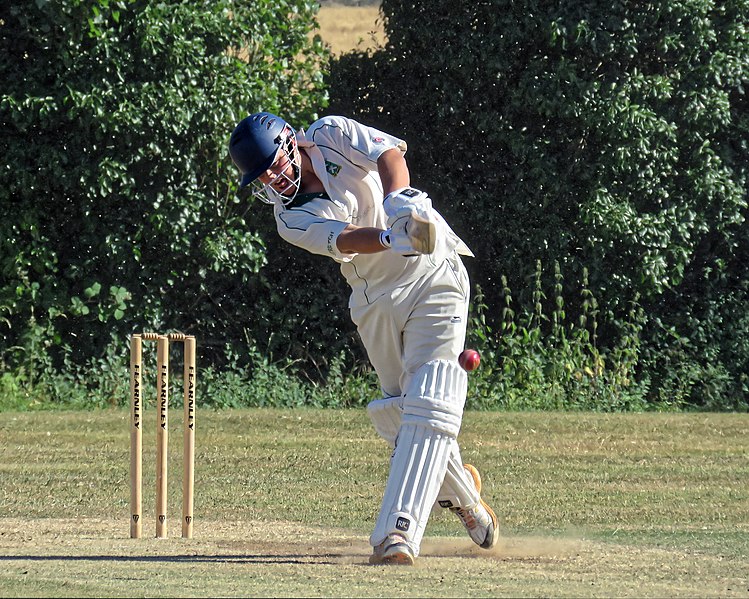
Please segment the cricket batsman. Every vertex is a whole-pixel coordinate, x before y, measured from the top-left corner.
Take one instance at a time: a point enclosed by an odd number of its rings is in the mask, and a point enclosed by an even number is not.
[[[435,502],[457,514],[474,542],[487,550],[497,543],[498,525],[495,513],[481,498],[481,479],[475,467],[462,463],[458,442],[467,390],[467,375],[457,361],[465,343],[470,285],[460,255],[473,255],[440,215],[425,192],[411,187],[404,140],[338,115],[325,117],[298,131],[276,115],[264,111],[244,118],[235,128],[229,140],[230,157],[241,172],[241,187],[251,186],[256,197],[272,206],[279,235],[287,242],[336,261],[351,289],[349,310],[379,380],[383,397],[368,404],[368,413],[378,434],[394,448],[378,518],[369,540],[373,550],[369,563],[412,565],[419,552],[428,518]]]

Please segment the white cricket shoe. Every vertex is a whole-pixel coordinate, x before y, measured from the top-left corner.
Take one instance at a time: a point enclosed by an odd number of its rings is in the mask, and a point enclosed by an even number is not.
[[[489,549],[495,546],[498,539],[499,526],[497,518],[490,506],[481,498],[479,503],[470,507],[454,507],[448,508],[460,518],[473,541],[482,548]],[[471,474],[477,491],[480,495],[481,487],[481,479],[479,473],[475,467],[469,464],[464,464],[464,468]]]
[[[380,544],[374,547],[373,553],[369,559],[369,563],[373,565],[414,565],[414,554],[401,535],[391,534]]]

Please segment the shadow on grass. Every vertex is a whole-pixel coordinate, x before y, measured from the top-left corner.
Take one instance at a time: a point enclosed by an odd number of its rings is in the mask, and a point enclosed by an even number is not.
[[[316,556],[307,554],[307,555],[187,555],[151,556],[92,555],[88,556],[64,556],[34,555],[0,556],[0,562],[21,562],[25,561],[40,562],[51,561],[74,562],[91,561],[118,562],[157,563],[226,563],[249,564],[308,564],[312,563],[320,565],[338,565],[339,562],[331,560],[332,556]]]

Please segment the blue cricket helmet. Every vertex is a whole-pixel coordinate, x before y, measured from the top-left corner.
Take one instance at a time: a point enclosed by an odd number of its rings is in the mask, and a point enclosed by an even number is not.
[[[245,187],[254,181],[271,166],[284,139],[283,133],[288,126],[284,120],[273,114],[266,112],[260,112],[251,115],[242,120],[236,127],[231,136],[229,144],[229,150],[232,160],[239,169],[242,175],[240,186]]]

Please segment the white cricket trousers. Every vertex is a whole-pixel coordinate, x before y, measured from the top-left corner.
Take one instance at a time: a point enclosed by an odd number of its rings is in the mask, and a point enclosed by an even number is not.
[[[466,269],[457,253],[452,253],[442,264],[421,278],[409,284],[382,295],[370,304],[351,306],[351,315],[379,379],[384,396],[399,396],[416,370],[428,361],[442,359],[456,361],[464,346],[467,323],[470,286]]]

